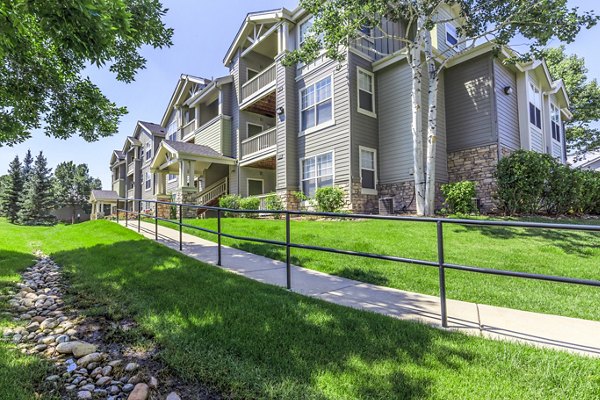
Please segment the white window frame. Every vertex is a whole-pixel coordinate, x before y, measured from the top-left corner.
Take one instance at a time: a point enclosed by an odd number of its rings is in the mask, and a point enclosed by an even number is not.
[[[173,182],[177,180],[178,175],[176,174],[168,174],[168,182]],[[172,175],[172,179],[171,177]]]
[[[249,133],[249,127],[250,125],[259,126],[261,127],[261,132],[264,132],[265,130],[265,126],[259,123],[251,122],[246,122],[246,138],[250,138]]]
[[[444,31],[445,37],[445,42],[448,46],[453,47],[458,45],[459,41],[459,37],[456,30],[456,26],[450,22],[446,22],[445,25],[445,33]],[[454,44],[448,41],[448,35],[452,36],[455,40],[456,38],[456,43]]]
[[[550,102],[550,135],[551,137],[554,142],[562,144],[562,140],[564,133],[563,134],[561,112],[559,107],[553,102]],[[552,127],[553,123],[555,123],[558,125],[559,133],[559,138],[557,141],[554,137],[554,133]],[[554,115],[558,115],[558,121],[554,121],[553,119]]]
[[[542,92],[540,87],[530,76],[527,83],[527,113],[528,127],[532,128],[541,132],[543,129],[543,105]],[[530,105],[532,104],[539,110],[540,116],[540,127],[531,122]],[[537,99],[532,98],[530,94],[536,95],[537,90]],[[531,86],[532,86],[536,89],[532,90]],[[537,105],[535,100],[537,100]]]
[[[305,86],[298,91],[298,110],[299,136],[303,136],[326,128],[335,125],[335,86],[334,75],[333,73],[316,81],[311,84]],[[328,78],[331,80],[331,109],[332,107],[331,115],[331,119],[318,125],[313,126],[305,130],[302,130],[302,93],[307,89],[312,86],[316,86],[316,84]],[[326,100],[319,103],[315,102],[312,107],[315,107],[315,124],[316,122],[316,109],[317,105],[328,100]]]
[[[250,181],[260,181],[262,186],[262,191],[261,195],[265,194],[265,188],[264,179],[260,178],[247,178],[246,187],[246,192],[247,196],[251,196],[250,193],[249,187],[250,185]]]
[[[357,104],[357,112],[375,118],[377,118],[375,101],[376,97],[375,80],[375,74],[361,67],[357,66],[356,79],[356,92],[357,96],[356,100]],[[372,111],[370,110],[362,109],[360,106],[360,90],[359,78],[361,73],[370,76],[371,80],[371,86],[372,91],[371,93],[373,109]]]
[[[359,146],[359,168],[361,183],[361,193],[366,194],[377,195],[378,171],[377,150],[369,147]],[[374,167],[373,171],[374,175],[374,183],[375,189],[365,188],[362,187],[362,179],[363,181],[362,173],[363,169],[362,165],[362,151],[373,153],[373,157]],[[364,168],[365,169],[369,168]]]
[[[316,161],[317,157],[322,156],[327,154],[331,154],[332,170],[332,186],[335,186],[335,150],[330,150],[332,151],[327,151],[322,153],[316,154],[313,156],[303,157],[299,159],[300,184],[300,190],[303,194],[303,186],[304,176],[303,178],[304,173],[303,162],[308,159],[315,158],[315,171],[317,167]],[[314,179],[317,184],[319,176],[315,175],[315,177],[309,179]],[[316,186],[315,191],[320,187]],[[327,174],[323,176],[328,176]],[[315,173],[316,174],[316,170]]]
[[[314,17],[311,15],[306,17],[303,20],[298,23],[297,28],[298,26],[297,33],[297,48],[300,48],[304,42],[302,39],[301,31],[302,31],[301,27],[312,19],[314,24]]]
[[[167,127],[167,140],[176,141],[177,137],[176,136],[178,129],[177,118],[174,118],[171,122]]]
[[[153,157],[152,150],[152,143],[150,142],[146,142],[145,148],[144,151],[144,160],[145,162],[149,162],[152,158]]]
[[[152,189],[152,175],[150,172],[146,172],[145,175],[144,179],[144,183],[145,191],[148,191]],[[148,182],[150,182],[149,186],[148,183]]]

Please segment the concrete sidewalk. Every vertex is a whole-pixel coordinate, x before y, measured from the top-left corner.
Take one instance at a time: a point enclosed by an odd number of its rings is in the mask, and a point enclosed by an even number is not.
[[[447,299],[448,322],[451,329],[488,338],[516,341],[538,346],[554,348],[596,357],[600,357],[600,322],[530,312]],[[441,327],[440,302],[438,297],[403,291],[360,282],[294,266],[291,271],[291,291],[334,303],[402,319],[413,320]],[[260,282],[285,287],[286,283],[286,272],[284,263],[236,249],[222,246],[222,268]],[[217,266],[217,244],[189,234],[184,233],[182,253],[203,262]],[[158,242],[179,251],[179,230],[158,226]],[[154,223],[141,222],[141,235],[154,240],[155,232]],[[137,222],[129,221],[129,228],[137,232]]]

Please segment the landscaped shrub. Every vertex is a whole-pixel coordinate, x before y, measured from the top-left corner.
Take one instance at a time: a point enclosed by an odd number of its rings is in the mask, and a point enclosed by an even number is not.
[[[579,183],[578,187],[579,191],[577,198],[577,212],[585,214],[600,214],[600,172],[592,171],[576,171],[575,174],[577,175]]]
[[[260,200],[258,197],[254,197],[247,197],[239,199],[239,208],[243,210],[258,210],[260,206]],[[258,213],[241,213],[240,216],[244,218],[258,218]]]
[[[476,195],[476,186],[475,182],[469,181],[461,181],[455,183],[445,184],[440,187],[446,203],[452,213],[469,214],[477,212],[476,205],[474,202]]]
[[[520,150],[513,153],[509,156],[501,159],[498,164],[495,176],[497,180],[497,193],[496,198],[498,208],[506,214],[511,215],[521,213],[535,213],[539,212],[543,204],[544,196],[546,193],[546,186],[551,165],[556,162],[551,156],[531,151]]]
[[[337,212],[341,211],[344,205],[344,192],[342,188],[334,186],[330,187],[324,187],[317,189],[315,195],[315,199],[318,211],[329,212]]]
[[[240,209],[240,202],[241,198],[239,195],[231,194],[223,196],[219,199],[219,207],[223,208],[232,209],[237,210],[235,209]],[[225,212],[223,216],[229,217],[233,217],[237,216],[237,213]]]
[[[285,209],[283,202],[280,197],[276,194],[270,194],[265,200],[265,206],[267,210],[272,211],[280,211]],[[282,214],[278,213],[274,213],[273,215],[272,213],[273,218],[277,219],[281,219]]]
[[[580,183],[579,176],[576,171],[558,161],[552,160],[548,172],[548,176],[544,198],[544,208],[547,213],[553,215],[564,214],[575,211],[578,202],[578,198],[580,191],[579,187]]]

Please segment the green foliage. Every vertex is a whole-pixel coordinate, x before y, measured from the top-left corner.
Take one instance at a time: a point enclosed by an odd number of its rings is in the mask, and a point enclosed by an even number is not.
[[[241,196],[234,194],[223,195],[219,200],[219,207],[224,208],[238,210],[236,209],[240,209],[240,204]],[[223,216],[229,217],[233,217],[237,216],[237,213],[225,212]]]
[[[327,187],[318,188],[315,193],[315,199],[318,211],[329,212],[340,212],[344,206],[344,196],[345,194],[343,189],[339,187],[335,186]]]
[[[463,181],[454,183],[441,185],[441,190],[444,196],[446,202],[451,212],[463,214],[471,214],[478,211],[474,202],[476,195],[476,186],[475,182],[469,181]]]
[[[574,170],[567,166],[562,164],[548,155],[530,151],[520,150],[500,160],[496,171],[497,185],[497,204],[500,210],[508,215],[545,213],[553,215],[572,213],[595,214],[600,214],[600,172]]]
[[[101,189],[102,185],[99,179],[90,176],[87,164],[83,164],[75,165],[72,161],[60,163],[56,168],[54,174],[54,191],[56,202],[58,207],[73,207],[72,223],[75,221],[75,208],[80,207],[89,213],[89,198],[92,190]]]
[[[33,171],[33,166],[34,160],[31,153],[30,149],[28,149],[26,154],[23,160],[22,173],[22,177],[24,185],[29,179],[30,178]]]
[[[593,214],[600,215],[600,172],[596,171],[585,171],[577,170],[575,174],[579,183],[578,187],[579,191],[577,198],[577,212],[584,214]]]
[[[3,189],[1,194],[2,198],[2,214],[6,216],[10,223],[14,223],[18,221],[18,216],[21,206],[21,196],[23,189],[22,166],[17,155],[9,164],[8,177],[4,182]]]
[[[267,210],[272,211],[280,211],[285,210],[285,208],[282,200],[277,194],[273,193],[273,194],[268,195],[265,200],[265,205]],[[282,214],[278,213],[274,213],[276,214],[272,214],[273,218],[278,219],[280,219]]]
[[[114,134],[117,130],[120,117],[126,113],[126,108],[118,106],[109,100],[91,80],[83,75],[85,69],[90,65],[101,67],[108,65],[118,81],[129,82],[134,80],[136,71],[145,67],[146,60],[138,50],[147,45],[157,48],[171,45],[172,30],[166,28],[162,21],[167,11],[158,0],[38,0],[34,1],[16,0],[0,0],[0,100],[0,144],[16,144],[29,138],[33,129],[43,128],[46,135],[64,139],[77,134],[89,142]]]
[[[51,169],[47,167],[47,161],[41,151],[36,158],[33,171],[30,178],[24,186],[21,207],[18,214],[19,222],[26,225],[46,225],[54,222],[54,218],[50,213],[54,206]]]
[[[600,148],[600,129],[591,125],[600,120],[600,87],[596,79],[589,80],[587,75],[588,71],[584,58],[574,55],[566,55],[564,45],[556,48],[545,49],[542,54],[554,79],[562,79],[569,97],[571,105],[570,109],[573,114],[573,118],[565,122],[567,143],[569,150],[581,153],[595,150]]]
[[[240,209],[247,210],[258,210],[260,206],[260,199],[257,197],[251,196],[249,197],[245,197],[240,199]],[[257,218],[259,214],[255,213],[242,213],[240,216],[244,218]]]

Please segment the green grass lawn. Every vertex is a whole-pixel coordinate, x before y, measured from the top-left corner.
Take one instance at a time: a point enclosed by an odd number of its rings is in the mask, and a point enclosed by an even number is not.
[[[589,279],[600,279],[600,233],[513,228],[464,226],[445,224],[444,229],[446,261],[450,263]],[[447,270],[447,296],[454,299],[531,311],[596,320],[600,320],[600,288],[536,281]],[[410,221],[354,221],[292,220],[291,225],[291,239],[296,243],[437,261],[436,224]],[[366,282],[431,295],[439,295],[438,269],[433,268],[292,248],[293,262],[297,265],[331,274]],[[231,218],[222,220],[223,233],[285,241],[285,222],[281,220]],[[224,238],[224,244],[279,260],[285,261],[285,248]],[[216,230],[216,219],[189,219],[186,223]],[[215,235],[185,227],[185,232],[216,241]],[[600,224],[597,219],[587,223]],[[161,223],[179,229],[173,224]]]
[[[473,337],[343,307],[304,297],[273,286],[264,285],[190,259],[110,222],[98,221],[78,225],[39,229],[11,226],[0,220],[0,231],[4,240],[0,241],[0,251],[22,260],[21,267],[28,264],[30,248],[38,246],[53,257],[68,273],[70,293],[96,313],[103,312],[112,318],[131,317],[139,323],[138,334],[159,344],[160,357],[172,371],[185,379],[204,382],[233,398],[332,399],[542,399],[551,398],[594,399],[600,392],[600,363],[596,360],[565,353]],[[15,270],[8,262],[0,262],[0,276],[14,276]]]

